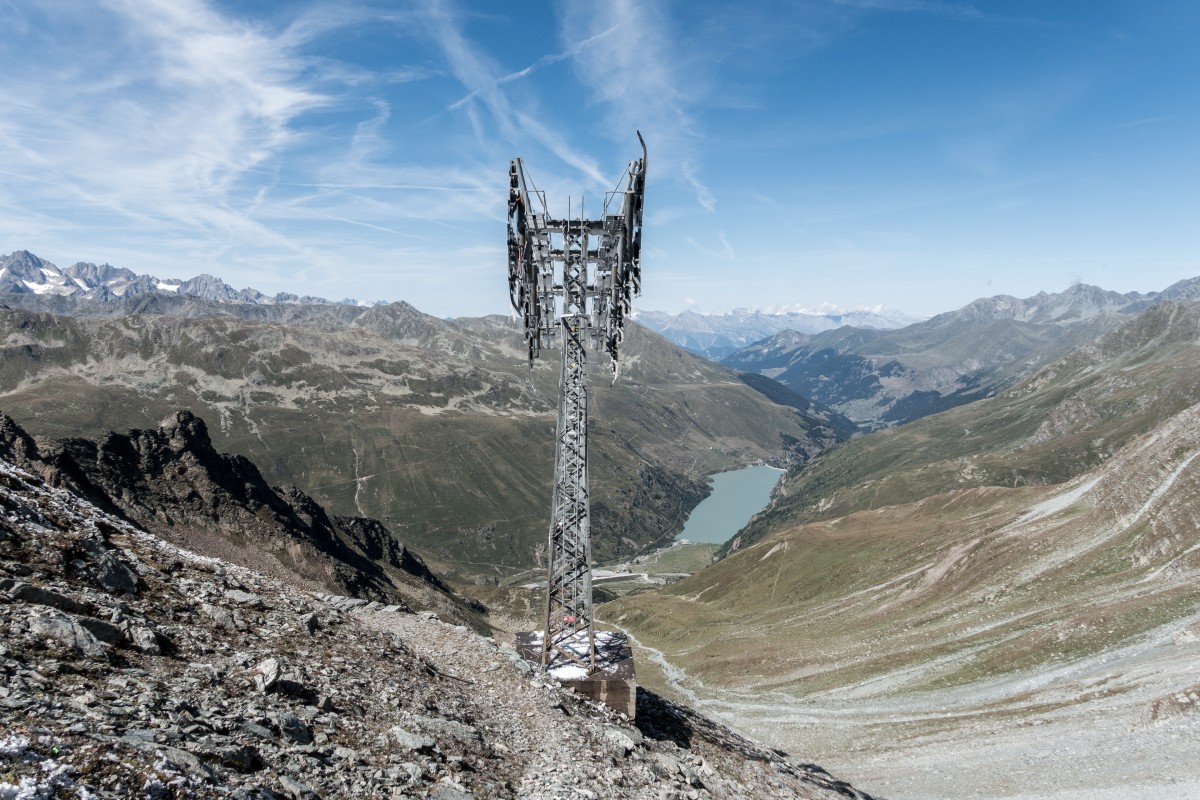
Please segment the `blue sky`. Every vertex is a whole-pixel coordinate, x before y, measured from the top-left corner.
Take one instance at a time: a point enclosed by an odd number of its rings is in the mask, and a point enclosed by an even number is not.
[[[508,160],[519,155],[556,212],[583,196],[591,216],[638,150],[635,128],[649,144],[642,308],[721,312],[737,307],[800,308],[884,306],[923,316],[958,307],[979,296],[1059,291],[1079,280],[1122,291],[1151,291],[1200,273],[1200,4],[1190,0],[960,3],[934,0],[796,0],[792,2],[337,3],[174,0],[0,1],[0,254],[26,248],[60,265],[102,261],[167,278],[211,272],[240,288],[406,301],[440,316],[506,313],[504,226]]]

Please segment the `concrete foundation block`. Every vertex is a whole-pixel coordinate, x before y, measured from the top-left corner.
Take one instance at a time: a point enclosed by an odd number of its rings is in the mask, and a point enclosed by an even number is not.
[[[551,663],[545,671],[541,666],[543,632],[538,631],[516,633],[515,644],[517,652],[538,671],[594,701],[602,703],[633,720],[636,712],[636,678],[632,651],[624,634],[605,631],[596,631],[597,661],[595,671],[589,674],[585,668],[567,660]],[[580,652],[586,652],[585,646]]]

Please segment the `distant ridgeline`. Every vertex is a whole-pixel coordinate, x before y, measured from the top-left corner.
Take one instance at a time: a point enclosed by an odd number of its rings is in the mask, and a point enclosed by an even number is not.
[[[64,270],[22,251],[0,261],[0,407],[36,436],[63,439],[154,427],[179,408],[207,420],[215,448],[252,458],[270,485],[294,485],[335,514],[379,519],[406,545],[412,544],[443,576],[490,582],[538,564],[544,544],[552,470],[558,366],[553,357],[530,370],[520,333],[508,317],[438,319],[401,302],[366,306],[231,289],[217,279],[161,280],[106,266],[80,265]],[[671,542],[689,512],[707,493],[705,474],[763,460],[782,466],[806,461],[847,437],[854,426],[839,415],[771,383],[743,381],[736,372],[686,352],[636,324],[628,325],[621,382],[592,389],[591,479],[593,549],[598,560],[625,557]]]
[[[893,329],[919,322],[921,318],[913,317],[902,312],[883,309],[854,309],[834,312],[812,311],[790,311],[772,312],[738,309],[726,314],[704,314],[689,310],[675,315],[657,311],[638,311],[634,318],[641,324],[659,333],[672,342],[692,352],[717,361],[743,348],[785,330],[811,334],[847,326],[870,329]]]
[[[890,331],[847,326],[818,333],[782,331],[726,356],[720,363],[735,369],[772,378],[799,394],[852,419],[866,430],[900,424],[998,393],[1048,363],[1112,330],[1161,302],[1200,300],[1200,277],[1179,282],[1160,292],[1120,294],[1081,284],[1057,294],[1040,293],[1027,299],[999,296],[977,300],[961,309]]]
[[[0,294],[21,295],[26,297],[14,303],[11,298],[5,301],[22,307],[58,311],[71,308],[73,304],[55,303],[51,298],[69,298],[73,300],[109,302],[149,295],[193,297],[211,301],[265,305],[286,303],[329,305],[361,305],[355,300],[330,301],[323,298],[282,293],[269,296],[251,288],[237,290],[212,275],[202,274],[188,280],[174,278],[162,279],[148,275],[138,275],[128,269],[82,262],[61,268],[27,251],[18,251],[0,259]],[[39,303],[29,303],[34,298],[44,299]]]

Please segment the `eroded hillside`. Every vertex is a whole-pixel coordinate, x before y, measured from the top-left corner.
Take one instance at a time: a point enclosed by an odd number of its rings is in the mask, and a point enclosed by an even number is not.
[[[171,312],[115,317],[67,317],[0,307],[0,406],[39,437],[62,438],[150,427],[180,407],[208,419],[217,449],[246,455],[259,464],[270,484],[296,484],[334,512],[377,518],[445,569],[463,576],[495,577],[535,563],[545,535],[552,471],[558,368],[552,357],[529,367],[516,330],[503,317],[441,321],[401,303],[364,310],[335,306],[323,317],[316,306],[223,306],[214,314],[214,304],[149,296],[144,301]],[[758,459],[805,460],[836,441],[837,436],[822,420],[773,402],[739,381],[735,374],[676,348],[634,325],[628,334],[621,379],[610,388],[600,358],[593,370],[591,446],[595,553],[602,559],[669,540],[707,489],[699,478],[713,470]],[[288,323],[239,318],[232,315],[294,314]]]
[[[1147,432],[1176,413],[1200,401],[1200,374],[1194,369],[1200,338],[1200,303],[1164,303],[1045,368],[1001,395],[846,443],[801,468],[792,468],[774,508],[751,524],[734,547],[746,545],[785,523],[829,519],[856,511],[906,503],[952,489],[984,486],[1015,487],[1062,483],[1108,459],[1132,437]]]

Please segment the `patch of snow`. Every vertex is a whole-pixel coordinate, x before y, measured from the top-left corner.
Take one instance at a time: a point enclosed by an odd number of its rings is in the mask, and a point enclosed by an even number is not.
[[[0,741],[0,757],[7,759],[11,759],[16,758],[24,754],[29,748],[30,742],[27,737],[17,734],[11,734]]]
[[[159,282],[155,284],[157,289],[162,291],[177,292],[180,288],[178,284],[174,284]]]
[[[584,667],[576,665],[565,665],[548,670],[549,674],[557,680],[575,680],[582,679],[587,677],[587,671]]]

